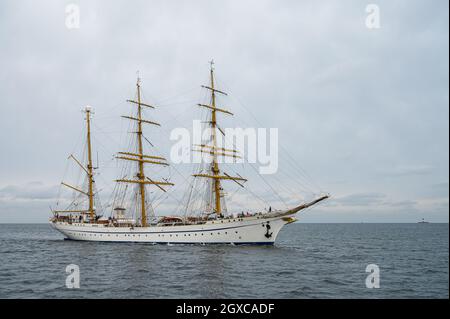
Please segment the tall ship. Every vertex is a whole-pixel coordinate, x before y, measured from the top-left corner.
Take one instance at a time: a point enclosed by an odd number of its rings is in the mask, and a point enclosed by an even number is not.
[[[233,116],[231,112],[221,107],[216,106],[216,96],[227,94],[216,87],[214,69],[211,62],[209,85],[201,86],[209,92],[209,104],[197,104],[208,111],[209,142],[195,145],[195,151],[211,156],[209,161],[190,177],[203,184],[203,197],[205,205],[197,207],[197,211],[188,213],[186,208],[185,214],[161,216],[157,214],[149,199],[149,187],[164,193],[174,184],[168,179],[157,179],[146,172],[146,166],[168,167],[169,163],[163,156],[145,153],[144,144],[146,138],[143,133],[144,126],[149,125],[159,126],[160,124],[143,117],[143,109],[154,109],[155,107],[141,100],[141,87],[139,76],[136,85],[136,99],[126,100],[134,109],[133,115],[122,117],[132,122],[134,136],[129,145],[129,149],[117,152],[116,158],[124,164],[117,179],[113,199],[108,212],[101,207],[95,180],[96,175],[94,166],[91,136],[91,119],[92,111],[90,107],[85,108],[86,132],[86,153],[81,161],[73,155],[69,155],[84,176],[83,188],[62,181],[62,186],[68,188],[84,200],[73,201],[63,209],[52,209],[51,225],[68,239],[86,241],[121,242],[136,242],[158,244],[257,244],[273,245],[283,226],[295,222],[297,213],[328,198],[329,194],[321,194],[312,200],[301,203],[288,209],[250,212],[244,202],[238,211],[230,212],[226,209],[224,185],[228,182],[235,183],[244,189],[246,179],[238,174],[237,176],[227,173],[220,165],[220,157],[239,157],[236,149],[225,148],[218,144],[218,134],[224,134],[222,129],[218,126],[218,115]],[[191,196],[187,196],[187,202],[191,201]]]

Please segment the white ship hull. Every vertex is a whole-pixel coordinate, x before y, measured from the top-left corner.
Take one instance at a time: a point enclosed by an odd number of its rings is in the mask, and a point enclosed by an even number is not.
[[[59,221],[55,221],[51,222],[52,226],[69,239],[87,241],[116,242],[137,242],[157,244],[261,244],[272,245],[275,241],[280,231],[284,225],[291,223],[295,221],[294,214],[288,215],[285,213],[280,216],[255,216],[240,218],[223,219],[210,221],[203,224],[168,226],[130,227],[113,227],[101,224],[89,223],[71,223]]]

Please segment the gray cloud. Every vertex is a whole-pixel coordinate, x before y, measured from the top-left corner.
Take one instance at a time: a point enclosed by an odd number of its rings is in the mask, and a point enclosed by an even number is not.
[[[420,175],[427,175],[432,173],[434,168],[428,165],[419,165],[411,166],[403,165],[397,167],[385,170],[382,174],[393,177],[409,176]]]
[[[383,203],[386,196],[385,194],[377,193],[356,193],[358,194],[353,194],[341,197],[336,198],[335,197],[334,202],[347,206],[362,206],[375,205],[379,205]]]
[[[390,209],[415,209],[418,202],[414,200],[398,200],[390,198],[385,194],[381,193],[357,193],[335,198],[333,198],[332,203],[335,203],[335,206],[339,206],[343,208],[348,209],[366,207],[377,207],[383,209],[389,208]],[[333,207],[333,204],[330,205]]]
[[[440,182],[442,183],[437,183],[432,185],[432,189],[433,188],[437,190],[442,190],[448,192],[449,188],[449,182]]]
[[[57,197],[59,185],[46,185],[42,182],[35,181],[22,185],[8,185],[0,189],[0,200],[55,200]]]

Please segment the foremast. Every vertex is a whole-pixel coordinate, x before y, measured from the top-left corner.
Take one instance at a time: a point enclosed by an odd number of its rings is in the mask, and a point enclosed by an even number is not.
[[[211,139],[212,145],[204,145],[206,144],[194,145],[200,148],[193,150],[212,155],[212,162],[210,168],[210,174],[195,174],[192,176],[212,179],[213,185],[212,189],[214,194],[214,213],[219,216],[222,214],[221,198],[223,197],[222,193],[221,180],[231,180],[243,187],[243,185],[239,182],[244,182],[247,180],[239,176],[231,176],[224,172],[222,175],[219,167],[218,156],[225,156],[238,158],[237,150],[233,149],[226,149],[218,146],[217,139],[217,129],[224,135],[224,133],[217,124],[217,112],[229,115],[233,115],[234,114],[225,109],[216,107],[216,93],[224,95],[228,94],[220,90],[216,89],[214,78],[214,62],[210,61],[210,86],[201,85],[204,88],[210,90],[211,94],[211,105],[199,104],[197,106],[208,108],[211,112],[211,119],[210,124],[211,130]]]
[[[142,118],[142,108],[146,107],[154,110],[154,106],[141,102],[141,93],[140,80],[138,77],[136,84],[137,96],[137,100],[126,100],[137,107],[137,117],[127,116],[121,116],[124,118],[137,122],[137,131],[135,132],[137,140],[137,153],[127,152],[119,152],[117,158],[122,160],[138,162],[138,171],[136,175],[137,179],[119,179],[115,182],[124,183],[139,184],[140,209],[141,217],[141,227],[147,227],[147,212],[146,205],[147,201],[146,196],[146,185],[150,184],[155,185],[163,191],[166,192],[160,185],[173,185],[175,184],[165,181],[156,181],[145,175],[144,164],[162,165],[167,166],[169,165],[163,157],[144,154],[142,137],[143,139],[143,134],[142,123],[159,126],[161,124],[151,121]]]

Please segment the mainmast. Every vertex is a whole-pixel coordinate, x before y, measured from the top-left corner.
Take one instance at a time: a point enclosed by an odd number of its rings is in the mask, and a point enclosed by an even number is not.
[[[135,132],[137,136],[137,153],[127,152],[119,152],[120,156],[116,156],[119,159],[138,162],[138,171],[136,175],[137,179],[122,179],[116,180],[116,182],[131,183],[138,184],[139,186],[140,203],[141,213],[141,225],[145,228],[147,225],[146,196],[146,185],[151,184],[155,185],[162,190],[165,191],[160,185],[175,185],[172,183],[153,180],[145,175],[144,163],[169,166],[165,158],[157,156],[152,156],[144,154],[142,138],[143,138],[142,122],[143,123],[160,126],[160,124],[155,122],[149,121],[142,118],[142,107],[145,107],[154,109],[154,107],[141,101],[141,96],[140,79],[138,78],[136,83],[137,93],[137,100],[126,100],[129,102],[137,106],[137,117],[125,116],[121,116],[124,118],[138,122],[137,123],[137,131]]]
[[[87,137],[88,159],[87,169],[88,181],[88,188],[89,206],[88,210],[90,217],[90,221],[93,222],[94,220],[94,213],[95,215],[94,206],[94,201],[93,182],[94,184],[93,175],[92,155],[91,146],[91,139],[90,124],[90,120],[91,112],[90,107],[86,107],[85,111],[86,115],[87,129]]]
[[[217,148],[216,125],[217,125],[216,118],[216,109],[214,85],[214,76],[213,61],[211,61],[210,75],[211,93],[212,110],[211,111],[212,115],[211,119],[212,135],[213,148]],[[216,178],[214,180],[215,206],[215,210],[217,214],[221,212],[220,189],[221,189],[220,184],[220,179]],[[217,160],[217,152],[212,152],[213,161],[212,163],[211,170],[214,176],[219,176],[220,171]]]
[[[237,151],[233,149],[227,149],[217,146],[217,128],[224,136],[224,132],[217,126],[217,112],[219,112],[230,115],[234,114],[222,108],[216,107],[216,93],[227,95],[226,93],[215,88],[214,77],[214,73],[213,61],[210,62],[210,86],[201,86],[211,91],[211,105],[197,104],[210,110],[211,110],[211,119],[210,123],[211,129],[211,137],[212,145],[194,145],[201,148],[197,150],[193,150],[212,155],[212,161],[210,170],[212,174],[194,174],[193,177],[203,177],[213,179],[213,189],[215,201],[214,211],[219,217],[222,213],[221,200],[222,195],[221,192],[221,180],[232,180],[242,187],[244,186],[239,181],[245,182],[247,180],[239,176],[235,177],[231,176],[226,173],[220,174],[218,159],[218,156],[227,156],[236,158],[240,157],[236,155]]]

